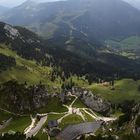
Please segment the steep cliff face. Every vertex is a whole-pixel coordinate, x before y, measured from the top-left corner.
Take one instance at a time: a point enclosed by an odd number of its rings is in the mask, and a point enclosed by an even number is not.
[[[140,104],[137,104],[137,105],[133,107],[132,112],[132,120],[134,120],[133,123],[132,127],[133,125],[133,132],[134,134],[138,134],[139,136],[140,132]]]
[[[121,107],[123,114],[119,117],[117,121],[113,123],[113,125],[111,127],[112,131],[113,129],[112,133],[118,135],[119,132],[121,134],[119,135],[124,135],[124,134],[128,135],[132,134],[130,135],[139,136],[140,134],[140,104],[138,103],[132,102],[134,101],[129,101],[128,103],[128,100],[126,105],[126,103]],[[107,125],[106,127],[109,129],[110,129]]]

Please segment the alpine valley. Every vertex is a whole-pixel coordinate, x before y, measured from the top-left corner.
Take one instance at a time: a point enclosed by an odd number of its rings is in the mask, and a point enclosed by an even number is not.
[[[12,8],[0,7],[0,140],[77,140],[140,140],[140,12],[138,3],[127,0],[73,0],[41,2],[29,0],[18,6]]]

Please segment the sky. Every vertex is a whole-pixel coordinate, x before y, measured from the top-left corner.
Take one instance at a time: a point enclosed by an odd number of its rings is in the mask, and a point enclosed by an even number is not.
[[[0,6],[11,7],[17,6],[21,4],[26,1],[28,0],[0,0]],[[140,8],[140,0],[123,0],[128,2],[129,2],[129,3],[138,8]],[[49,2],[47,1],[51,2],[56,1],[60,1],[58,0],[35,0],[33,1],[40,2]]]
[[[19,5],[24,2],[28,0],[0,0],[0,5],[2,6],[9,7],[13,7]],[[59,1],[57,0],[33,0],[38,2],[42,1],[40,2],[53,1]]]

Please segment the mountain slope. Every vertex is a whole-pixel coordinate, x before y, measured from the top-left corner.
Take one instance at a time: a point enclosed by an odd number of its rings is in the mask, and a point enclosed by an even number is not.
[[[114,75],[121,77],[129,77],[138,78],[139,76],[140,65],[138,61],[131,60],[125,57],[120,56],[108,53],[100,52],[95,50],[87,57],[77,53],[74,53],[57,46],[58,45],[57,41],[53,40],[49,40],[45,41],[41,39],[34,33],[24,28],[18,27],[14,27],[10,25],[4,23],[0,23],[0,33],[1,31],[0,40],[0,48],[1,60],[6,62],[2,64],[5,68],[0,70],[2,71],[0,77],[5,81],[12,79],[17,79],[23,82],[28,80],[32,83],[39,81],[43,81],[46,82],[46,80],[56,79],[60,76],[62,79],[65,72],[65,78],[75,74],[79,76],[87,75],[87,78],[92,80],[92,81],[100,77],[104,79],[114,77]],[[21,79],[20,76],[23,72],[24,74]],[[12,66],[11,62],[14,62]],[[60,87],[60,82],[59,85]]]
[[[2,20],[12,24],[19,25],[26,25],[30,27],[36,31],[40,33],[41,33],[44,29],[46,33],[51,23],[52,28],[56,26],[56,32],[60,32],[60,35],[62,35],[59,29],[63,26],[63,25],[68,26],[67,31],[73,30],[72,37],[76,37],[75,33],[78,32],[78,34],[83,35],[83,39],[87,38],[88,36],[88,39],[100,39],[124,36],[129,36],[137,34],[140,34],[139,26],[140,22],[140,11],[139,11],[127,3],[124,2],[120,0],[115,1],[113,0],[76,0],[78,1],[72,0],[68,0],[70,1],[64,1],[49,3],[38,4],[34,2],[26,2],[23,4],[13,9],[7,13],[6,13],[2,19]],[[69,32],[67,33],[66,31],[66,35],[68,36]],[[18,21],[17,19],[18,16]]]
[[[0,15],[1,15],[8,11],[9,9],[9,8],[2,6],[0,6]]]
[[[133,35],[138,34],[140,33],[139,27],[140,19],[140,12],[136,9],[132,7],[128,4],[124,2],[117,0],[118,1],[110,0],[102,0],[102,2],[99,0],[94,3],[84,15],[80,17],[73,21],[74,26],[79,27],[79,31],[81,29],[83,32],[89,35],[89,37],[99,39],[118,37],[125,36],[129,36]]]
[[[116,1],[112,0],[69,0],[67,1],[62,1],[47,3],[37,3],[33,1],[27,1],[21,5],[12,9],[1,17],[1,21],[2,20],[15,25],[20,25],[24,26],[32,31],[36,32],[38,35],[46,39],[56,47],[56,46],[71,52],[85,57],[90,58],[94,56],[96,52],[104,51],[105,52],[109,51],[116,54],[122,55],[124,54],[118,51],[113,51],[116,49],[113,45],[108,44],[106,46],[106,41],[111,40],[111,41],[116,39],[123,40],[132,36],[140,36],[140,27],[139,29],[140,21],[140,11],[130,5],[126,2],[119,0]],[[136,52],[140,49],[138,44],[138,49],[133,51],[136,58],[140,58],[139,57]],[[128,52],[129,51],[123,48],[124,52]],[[109,45],[112,46],[108,48]],[[133,47],[133,43],[131,46]]]
[[[43,48],[41,44],[41,40],[33,33],[23,28],[19,27],[13,27],[10,25],[4,23],[0,23],[0,33],[1,31],[0,38],[0,60],[1,64],[0,69],[0,83],[3,82],[10,81],[8,80],[14,79],[22,83],[26,82],[29,84],[36,84],[40,82],[38,81],[41,81],[45,84],[49,85],[53,85],[52,84],[51,78],[52,68],[49,66],[51,61],[49,61],[50,56],[42,50]],[[57,86],[57,81],[53,81],[53,84]],[[41,65],[46,65],[44,66]]]
[[[38,62],[43,60],[43,58],[45,59],[48,57],[45,57],[45,52],[43,53],[42,49],[43,49],[40,38],[35,34],[31,32],[24,28],[18,27],[13,27],[10,25],[4,23],[0,23],[1,35],[0,42],[6,42],[6,43],[11,45],[11,48],[17,52],[18,54],[27,59],[34,59],[38,61]]]

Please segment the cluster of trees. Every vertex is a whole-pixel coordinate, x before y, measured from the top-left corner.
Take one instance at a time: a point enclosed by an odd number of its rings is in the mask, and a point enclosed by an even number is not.
[[[138,87],[138,91],[140,91],[140,84]]]
[[[100,79],[106,81],[112,81],[112,79],[131,78],[132,78],[135,80],[139,79],[140,75],[140,72],[137,70],[140,69],[140,65],[137,63],[131,60],[126,59],[128,58],[123,58],[123,57],[106,54],[100,54],[100,56],[97,56],[97,58],[93,57],[93,58],[84,57],[75,53],[68,51],[62,48],[57,46],[55,47],[55,44],[53,44],[54,46],[53,46],[48,43],[48,47],[46,49],[47,52],[53,56],[53,63],[57,68],[61,67],[62,71],[66,72],[65,73],[65,76],[69,77],[72,73],[72,75],[75,74],[78,76],[81,76],[86,75],[86,79],[88,79],[89,83],[96,82],[100,81],[98,80]],[[106,62],[104,63],[102,62],[97,60],[98,58],[99,57],[104,61]],[[113,58],[113,62],[112,60]]]
[[[53,66],[53,70],[51,74],[51,81],[55,81],[56,78],[60,77],[63,82],[71,76],[69,74],[69,76],[65,74],[65,73],[61,67],[59,66]]]
[[[6,56],[2,54],[0,54],[0,72],[7,69],[11,68],[11,67],[16,65],[16,63],[15,59],[9,56]]]
[[[82,140],[114,140],[114,139],[111,135],[104,137],[100,134],[96,136],[90,136],[86,138],[84,137],[86,136],[83,136],[79,139]]]
[[[50,65],[53,61],[53,59],[52,58],[47,56],[46,53],[47,53],[44,49],[44,47],[40,42],[39,38],[34,35],[33,33],[21,28],[21,32],[23,35],[23,40],[26,40],[24,41],[23,41],[19,38],[17,38],[13,41],[11,41],[11,45],[13,50],[15,50],[18,54],[24,58],[29,59],[30,59],[38,61],[36,62],[42,65],[50,66]],[[29,37],[31,38],[26,38],[26,34],[32,35]],[[36,41],[38,40],[39,42]]]
[[[51,58],[46,56],[46,52],[44,48],[44,45],[40,42],[42,42],[40,38],[37,35],[30,31],[24,28],[20,27],[16,27],[20,33],[21,36],[14,38],[14,40],[13,40],[9,37],[5,34],[7,34],[5,30],[4,29],[5,24],[0,22],[0,33],[1,31],[0,43],[5,43],[8,47],[8,44],[11,48],[13,50],[17,52],[17,54],[27,59],[34,59],[39,63],[43,65],[50,65],[50,61],[52,61]]]
[[[6,82],[0,85],[0,96],[0,106],[8,110],[12,111],[16,113],[27,113],[32,112],[37,110],[39,106],[42,107],[44,107],[45,103],[46,105],[48,100],[48,95],[45,86],[41,84],[31,86],[27,86],[25,81],[25,84],[21,84],[14,80],[13,80]]]
[[[140,127],[140,115],[138,115],[136,121],[137,122],[135,122],[137,127]]]
[[[128,101],[130,100],[126,100],[120,104],[119,107],[120,109],[121,107],[121,109],[124,114],[125,115],[121,115],[118,120],[118,126],[121,127],[125,122],[129,122],[131,119],[133,114],[133,110],[132,109],[136,104],[134,100]]]
[[[115,128],[115,132],[117,132],[121,134],[122,134],[122,136],[121,136],[120,140],[139,140],[140,138],[139,130],[136,128],[139,128],[140,126],[140,117],[139,113],[140,107],[139,103],[134,102],[136,101],[131,100],[133,101],[129,101],[127,100],[123,102],[119,105],[118,106],[120,110],[120,107],[123,113],[124,114],[120,116],[117,121],[114,122],[112,126],[113,127]],[[129,130],[125,129],[128,128],[129,128]],[[123,135],[124,134],[125,134],[127,135]],[[122,132],[123,131],[125,132]]]
[[[115,136],[109,134],[104,136],[103,136],[100,134],[96,136],[90,136],[87,138],[86,139],[83,135],[80,139],[81,140],[116,140]],[[139,140],[140,138],[140,136],[137,136],[133,134],[126,134],[119,136],[118,140]]]
[[[4,136],[0,135],[0,140],[38,140],[38,139],[33,137],[29,138],[28,137],[27,139],[25,135],[18,132],[14,134],[4,134]]]
[[[63,90],[68,90],[72,89],[73,86],[74,88],[75,84],[72,79],[71,77],[70,79],[64,82],[61,87]]]
[[[38,63],[42,65],[53,66],[54,70],[54,74],[52,76],[52,81],[54,80],[56,75],[59,75],[64,80],[63,72],[65,73],[65,77],[69,77],[74,74],[78,76],[88,75],[86,77],[90,83],[95,82],[93,81],[98,81],[99,78],[105,81],[108,77],[112,79],[113,78],[122,78],[126,77],[133,78],[137,80],[140,75],[140,65],[136,62],[123,57],[112,54],[104,53],[99,53],[99,55],[96,51],[96,46],[91,52],[82,41],[76,41],[72,42],[72,46],[74,46],[75,50],[68,50],[63,46],[67,45],[65,43],[68,39],[67,37],[57,38],[55,36],[50,40],[45,41],[45,40],[40,39],[37,35],[32,32],[27,30],[27,29],[19,27],[16,27],[20,33],[22,37],[18,37],[13,40],[7,37],[5,32],[3,28],[4,24],[0,23],[0,27],[1,35],[0,42],[10,44],[12,49],[16,51],[19,55],[27,59],[35,59]],[[66,31],[69,30],[65,26]],[[59,71],[59,68],[61,68],[61,71]],[[64,34],[65,36],[65,31]],[[76,49],[79,48],[81,49]],[[82,52],[80,51],[83,50]]]
[[[115,71],[110,67],[106,67],[106,66],[94,61],[86,59],[75,54],[60,48],[55,48],[55,49],[52,47],[48,47],[47,50],[53,57],[53,63],[55,67],[55,74],[56,76],[56,72],[63,80],[64,78],[63,72],[65,75],[66,79],[70,77],[72,75],[77,75],[77,77],[84,76],[82,75],[87,75],[86,78],[89,82],[90,83],[96,81],[98,81],[99,78],[104,79],[108,77],[109,75],[113,75],[114,76]],[[61,66],[61,73],[59,70]]]

